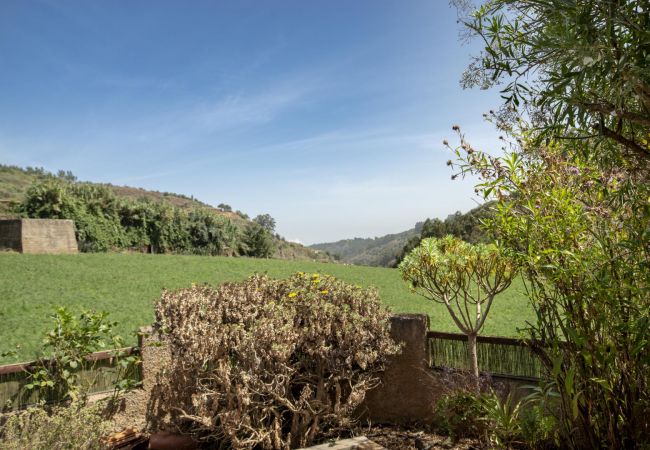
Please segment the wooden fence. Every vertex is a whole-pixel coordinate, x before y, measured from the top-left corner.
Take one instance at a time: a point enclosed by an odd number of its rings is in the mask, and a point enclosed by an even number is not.
[[[477,343],[478,364],[481,371],[498,377],[533,381],[546,378],[540,361],[529,349],[528,342],[524,340],[501,337],[478,336]],[[29,371],[37,362],[32,362],[0,366],[0,408],[13,409],[23,408],[43,400],[54,403],[60,400],[55,398],[39,398],[37,393],[28,391],[24,387],[29,381]],[[428,331],[427,336],[430,352],[431,363],[434,368],[468,369],[467,337],[462,334]],[[111,392],[118,377],[118,370],[115,363],[115,351],[95,352],[88,358],[92,369],[82,370],[80,374],[81,383],[90,387],[89,394]],[[138,380],[143,379],[139,366],[131,368],[129,376]],[[122,354],[134,352],[134,348],[120,349]]]
[[[29,383],[31,370],[36,366],[36,361],[0,366],[0,409],[17,409],[24,408],[42,401],[49,403],[56,403],[62,399],[51,396],[45,398],[39,397],[39,393],[25,389],[25,385]],[[112,391],[120,373],[116,363],[115,353],[120,352],[123,356],[136,352],[135,348],[130,347],[122,349],[92,353],[87,359],[89,368],[80,370],[80,385],[89,387],[88,393],[93,394],[103,393]],[[139,365],[128,368],[128,377],[141,381],[141,374]]]
[[[495,376],[508,378],[529,380],[533,381],[546,378],[540,359],[532,353],[526,340],[501,337],[477,336],[477,355],[479,370]],[[467,337],[463,334],[428,331],[427,336],[429,344],[432,367],[439,368],[468,369],[468,350]]]

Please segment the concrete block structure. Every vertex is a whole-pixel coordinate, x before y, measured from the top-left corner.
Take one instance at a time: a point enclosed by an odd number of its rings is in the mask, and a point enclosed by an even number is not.
[[[50,219],[2,219],[0,223],[0,250],[13,250],[21,253],[44,254],[71,254],[78,253],[78,248],[75,236],[74,222],[70,220]]]
[[[380,386],[368,392],[364,403],[360,409],[361,415],[372,423],[405,425],[417,422],[428,422],[434,417],[436,401],[443,391],[441,381],[431,370],[427,334],[429,327],[429,319],[427,315],[413,314],[402,314],[391,317],[391,337],[403,346],[401,354],[391,357],[386,369],[382,374]]]

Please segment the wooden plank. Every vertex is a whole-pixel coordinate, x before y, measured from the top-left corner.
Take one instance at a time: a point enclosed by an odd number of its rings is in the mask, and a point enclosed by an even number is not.
[[[94,352],[86,357],[86,361],[96,361],[109,360],[115,357],[116,352],[120,352],[126,355],[137,353],[137,348],[133,347],[125,347],[125,348],[96,352]],[[39,362],[37,361],[26,362],[4,365],[0,366],[0,375],[6,375],[16,373],[25,372]],[[45,364],[51,363],[51,360],[44,360]]]
[[[0,406],[7,402],[11,403],[10,409],[19,409],[34,404],[42,399],[47,403],[56,403],[57,399],[49,397],[45,398],[39,398],[40,391],[27,392],[24,387],[30,378],[29,370],[33,369],[35,361],[0,366]],[[94,394],[113,391],[118,372],[123,369],[117,367],[114,354],[115,351],[120,351],[126,354],[132,354],[138,351],[138,347],[128,347],[120,349],[92,353],[87,359],[88,363],[79,370],[79,382],[88,388],[88,394]],[[128,369],[129,376],[141,380],[139,365],[131,365]],[[52,361],[45,360],[46,365]]]
[[[32,366],[36,362],[33,361],[21,363],[11,364],[0,366],[0,375],[6,375],[23,372],[28,371],[26,370]]]
[[[501,345],[506,345],[524,347],[529,346],[530,342],[529,340],[495,336],[484,336],[480,335],[476,337],[478,343],[485,343]],[[429,331],[427,334],[427,338],[432,339],[440,339],[460,341],[467,341],[467,336],[463,334],[433,331]]]

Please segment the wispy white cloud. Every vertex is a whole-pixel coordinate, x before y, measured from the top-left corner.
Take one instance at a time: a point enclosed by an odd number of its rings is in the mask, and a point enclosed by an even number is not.
[[[405,184],[398,182],[391,182],[382,177],[378,179],[368,179],[356,181],[351,181],[339,182],[326,188],[326,195],[330,195],[339,198],[361,197],[364,198],[379,198],[390,195],[405,195],[409,193],[416,192],[419,187],[415,184]]]
[[[290,79],[282,80],[257,91],[241,91],[237,93],[220,96],[205,97],[169,108],[156,114],[123,124],[127,137],[142,144],[160,142],[177,147],[199,142],[217,133],[233,133],[252,127],[273,122],[279,115],[297,108],[306,103],[321,88],[318,81],[301,76],[297,76]]]
[[[204,103],[186,112],[187,121],[186,125],[211,133],[226,130],[232,130],[239,127],[267,123],[271,122],[282,112],[297,106],[303,102],[312,89],[310,86],[298,86],[294,87],[280,86],[254,94],[240,94]]]

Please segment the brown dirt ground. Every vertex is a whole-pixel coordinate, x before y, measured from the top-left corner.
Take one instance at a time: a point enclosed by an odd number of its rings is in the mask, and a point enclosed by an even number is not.
[[[483,448],[478,441],[470,439],[463,439],[453,443],[448,437],[439,435],[425,430],[414,428],[408,428],[393,426],[376,426],[363,430],[363,434],[373,441],[389,450],[466,450],[479,449]]]
[[[449,437],[439,435],[428,430],[424,427],[409,427],[378,425],[379,426],[360,427],[350,431],[350,435],[365,436],[388,450],[470,450],[484,448],[479,441],[472,439],[463,439],[457,442],[452,442]],[[114,433],[129,428],[147,432],[146,415],[147,396],[145,390],[137,389],[121,397],[117,410],[112,419]]]

